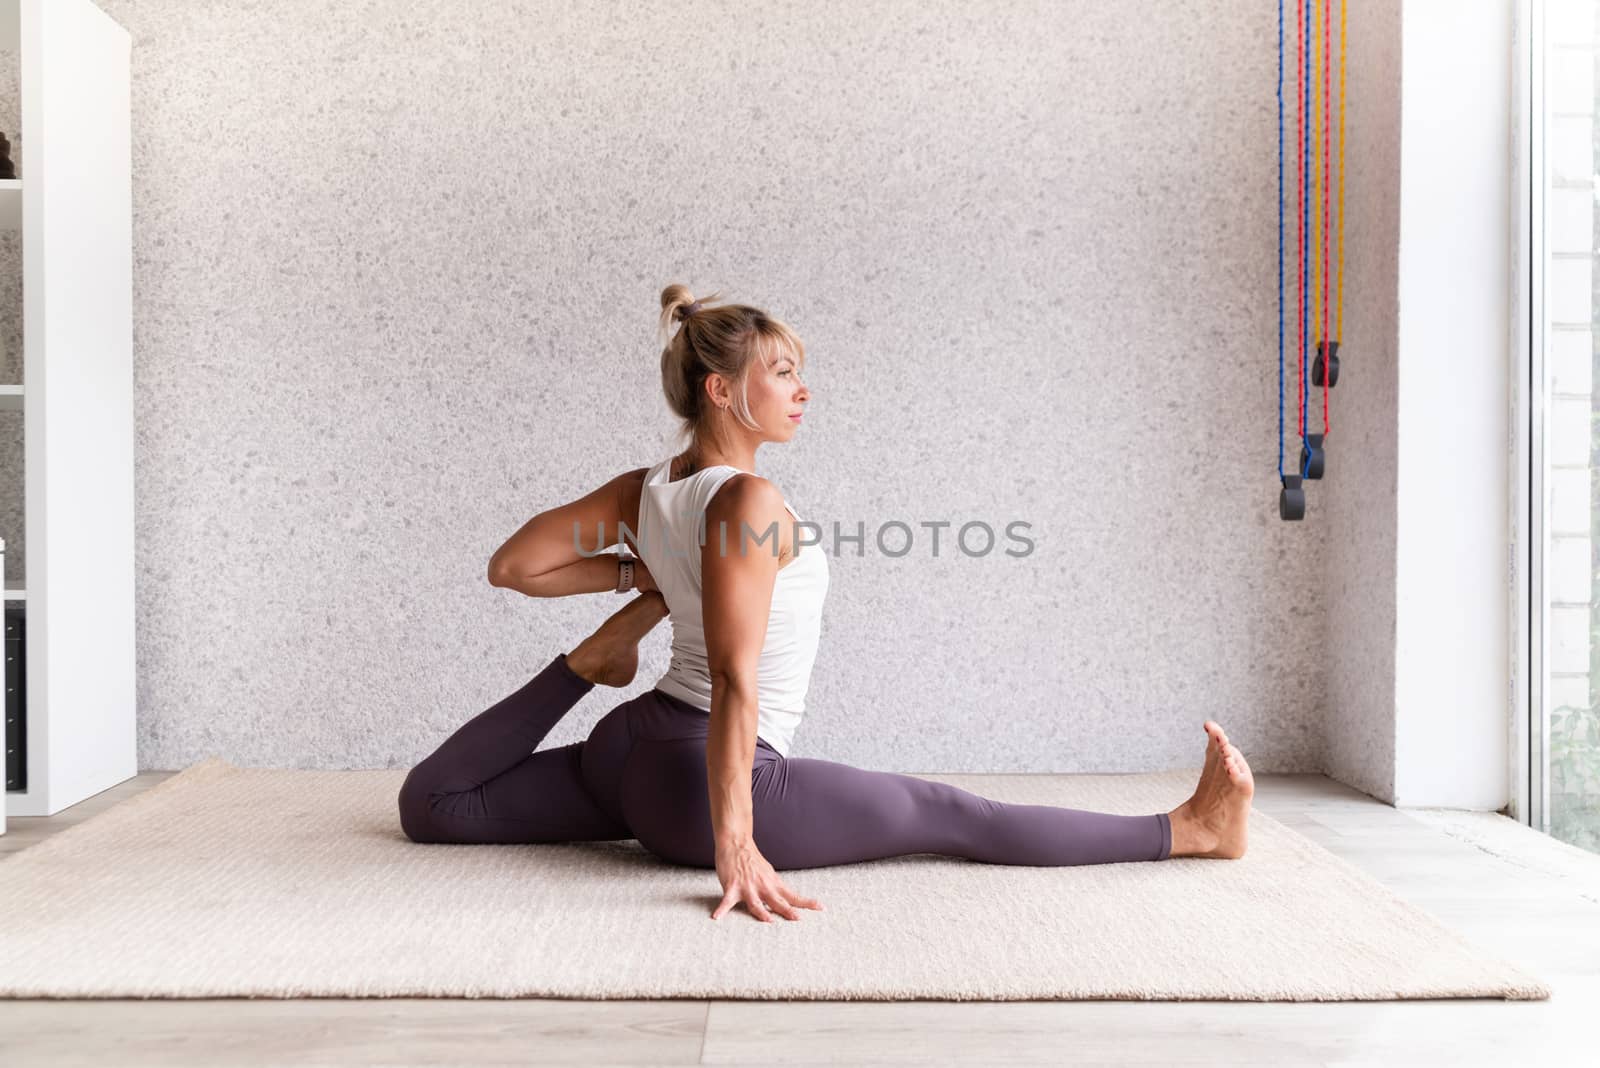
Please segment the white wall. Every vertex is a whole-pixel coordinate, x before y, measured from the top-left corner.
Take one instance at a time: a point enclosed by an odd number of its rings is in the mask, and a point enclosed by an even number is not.
[[[1402,159],[1399,258],[1399,392],[1394,801],[1400,805],[1497,809],[1508,801],[1508,590],[1509,576],[1507,420],[1511,267],[1510,79],[1513,24],[1510,4],[1453,0],[1408,0],[1403,7]]]

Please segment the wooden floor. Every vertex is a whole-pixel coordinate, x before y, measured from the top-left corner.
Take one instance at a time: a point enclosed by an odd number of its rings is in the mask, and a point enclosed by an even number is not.
[[[1555,996],[1545,1003],[1478,1000],[1304,1003],[1188,1002],[849,1002],[356,999],[157,1001],[0,1000],[0,1066],[70,1065],[665,1064],[999,1064],[1022,1063],[1297,1065],[1600,1065],[1600,860],[1502,819],[1462,814],[1398,811],[1321,776],[1258,776],[1257,807],[1353,863],[1481,946],[1521,965],[1551,984]],[[0,841],[0,859],[163,780],[169,773],[147,773],[51,818],[14,818]]]

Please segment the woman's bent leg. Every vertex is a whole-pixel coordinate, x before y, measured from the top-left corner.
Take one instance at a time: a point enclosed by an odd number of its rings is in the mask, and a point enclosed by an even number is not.
[[[774,758],[753,782],[756,845],[775,869],[807,868],[917,853],[935,853],[997,864],[1043,866],[1078,865],[1167,859],[1171,850],[1171,828],[1167,813],[1130,816],[1051,806],[998,802],[948,784],[897,773],[861,769],[835,762],[806,758]]]
[[[520,689],[467,722],[409,773],[399,792],[400,822],[406,835],[417,842],[517,843],[631,839],[633,833],[598,805],[585,788],[582,773],[582,742],[533,753],[555,724],[595,685],[572,670],[562,653]]]

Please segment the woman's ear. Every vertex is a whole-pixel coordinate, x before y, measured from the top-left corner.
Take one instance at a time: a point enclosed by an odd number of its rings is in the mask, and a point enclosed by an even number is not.
[[[726,384],[719,372],[712,372],[706,376],[705,384],[707,396],[712,405],[720,408],[725,402],[723,395]]]

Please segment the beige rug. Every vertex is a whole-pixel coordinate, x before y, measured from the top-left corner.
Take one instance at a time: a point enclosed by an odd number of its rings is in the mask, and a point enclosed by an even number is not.
[[[1343,860],[1258,811],[1252,817],[1252,847],[1245,858],[1049,868],[991,865],[929,854],[783,874],[791,888],[820,898],[826,910],[763,925],[738,908],[715,923],[708,916],[721,894],[714,872],[661,863],[634,841],[516,846],[415,845],[398,827],[395,800],[403,770],[326,772],[242,769],[213,758],[0,863],[0,995],[15,997],[224,997],[548,996],[585,998],[1349,1000],[1442,997],[1548,998],[1544,983],[1480,952]],[[1138,814],[1170,809],[1192,789],[1194,771],[1054,778],[1006,775],[927,775],[995,799]]]

